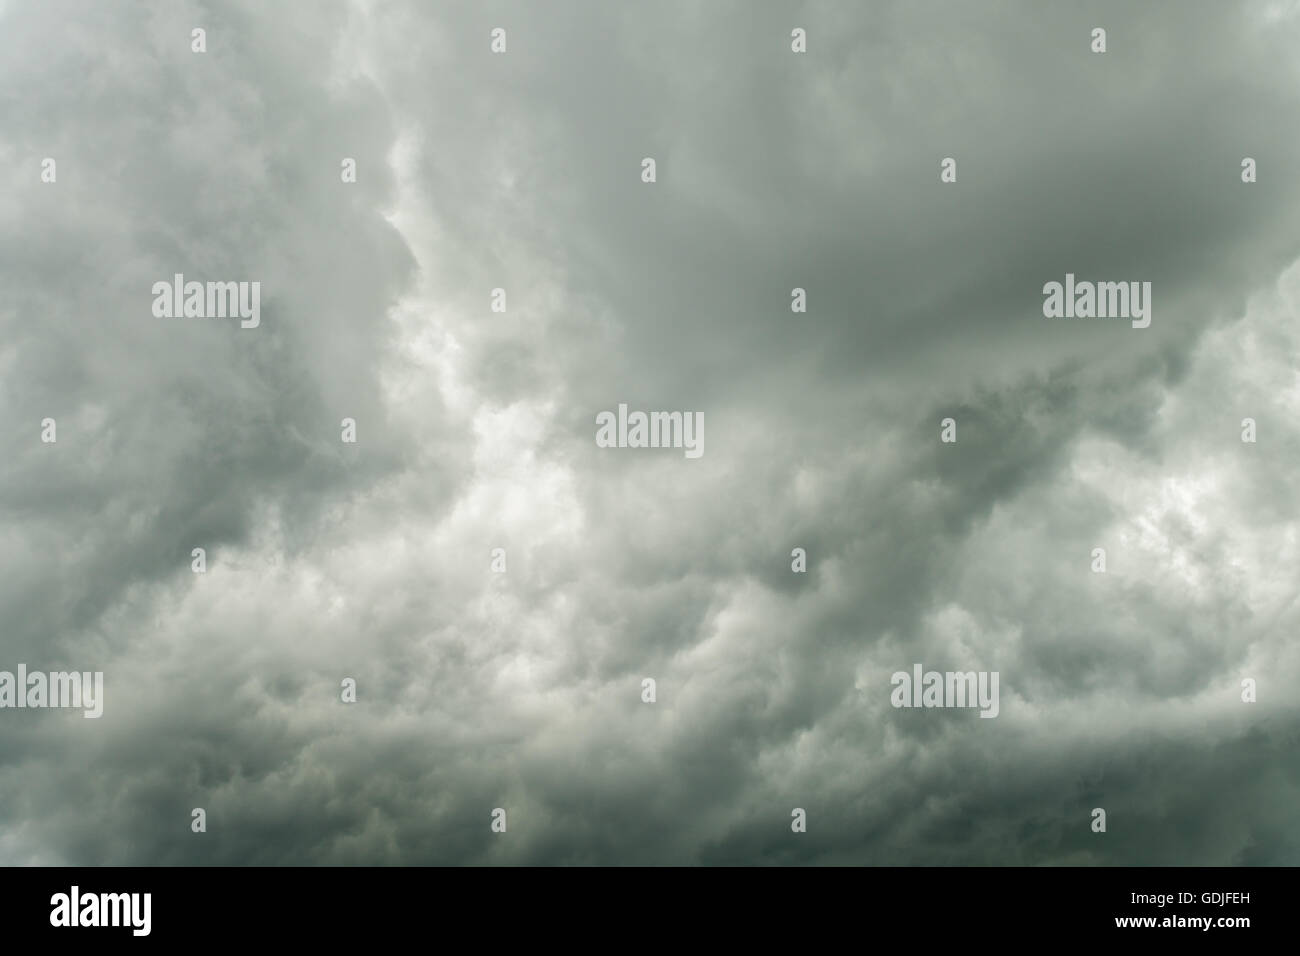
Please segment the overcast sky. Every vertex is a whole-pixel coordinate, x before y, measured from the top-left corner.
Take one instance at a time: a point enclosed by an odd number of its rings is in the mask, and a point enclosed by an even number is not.
[[[1299,864],[1300,792],[1300,371],[1300,4],[1292,2],[570,2],[0,2],[0,669],[103,671],[105,711],[0,709],[0,864]],[[918,663],[939,671],[998,671],[1001,712],[891,707],[891,674]],[[1044,283],[1086,280],[1152,282],[1152,323],[1043,317]],[[261,323],[154,316],[152,284],[186,279],[261,282]],[[702,413],[705,451],[596,447],[596,414],[619,407]]]

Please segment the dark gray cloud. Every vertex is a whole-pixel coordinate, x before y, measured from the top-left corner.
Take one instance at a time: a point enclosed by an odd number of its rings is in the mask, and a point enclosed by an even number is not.
[[[103,669],[106,714],[0,710],[0,858],[9,863],[380,863],[1295,864],[1297,623],[1297,310],[1300,294],[1295,49],[1300,19],[1288,4],[878,4],[336,3],[296,7],[65,3],[0,7],[1,310],[3,667]],[[1043,318],[1041,286],[1066,275],[1153,283],[1153,325]],[[149,288],[173,275],[262,282],[262,324],[152,317]],[[890,674],[918,662],[933,670],[999,670],[1000,715],[890,707]],[[618,407],[703,411],[705,454],[595,447],[595,414]],[[190,548],[208,548],[209,572],[190,574]],[[958,183],[939,184],[939,160],[957,158]],[[1259,183],[1240,182],[1241,157],[1259,160]],[[808,30],[808,54],[788,51],[793,26]],[[1108,53],[1088,51],[1093,26],[1108,29]],[[339,442],[342,418],[358,420],[358,444]],[[489,831],[492,808],[508,809],[508,834]],[[791,808],[808,810],[808,833],[790,833]],[[357,679],[358,703],[338,700],[342,677]],[[640,183],[642,157],[657,158],[658,182]],[[507,54],[488,51],[492,28],[507,29]],[[58,183],[39,182],[43,157],[58,160]],[[790,313],[794,286],[808,289],[808,313]],[[339,182],[341,158],[357,159],[357,183]],[[45,416],[58,420],[58,443],[38,441]],[[1090,572],[1092,548],[1107,548],[1107,574]],[[209,832],[190,833],[190,808],[202,806]],[[208,53],[189,51],[194,26],[207,29]],[[807,549],[808,573],[791,573],[793,547]],[[1240,441],[1242,418],[1257,420],[1258,443]],[[957,443],[939,442],[944,417],[957,420]],[[1245,677],[1258,680],[1258,703],[1240,702]],[[505,548],[507,573],[490,572],[491,549]],[[657,680],[657,703],[640,702],[644,677]],[[1099,805],[1109,832],[1088,829]]]

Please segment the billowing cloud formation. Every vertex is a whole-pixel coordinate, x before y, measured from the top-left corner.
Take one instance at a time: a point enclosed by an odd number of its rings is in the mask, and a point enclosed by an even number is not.
[[[1296,12],[1284,4],[1005,5],[716,3],[406,4],[277,6],[13,5],[2,10],[3,340],[1,668],[104,670],[106,713],[0,709],[0,858],[9,863],[1061,863],[1274,864],[1300,860],[1296,626],[1300,265],[1297,140]],[[1043,284],[1065,277],[1153,283],[1153,324],[1043,318]],[[595,447],[595,415],[618,406],[703,412],[705,454]],[[262,324],[152,316],[152,282],[185,277],[262,282]],[[917,662],[936,670],[1000,672],[1000,713],[891,707],[890,675]],[[939,183],[942,158],[957,159],[957,182]],[[207,548],[208,572],[190,572],[193,547]],[[808,53],[790,52],[792,28],[807,30]],[[1107,29],[1107,53],[1089,51],[1093,27]],[[340,442],[341,419],[356,419],[358,443]],[[1240,181],[1244,156],[1258,161],[1259,182]],[[208,832],[190,832],[193,807],[206,808]],[[57,160],[57,183],[40,182],[42,158]],[[44,417],[58,421],[58,442],[39,441]],[[807,810],[808,832],[791,833],[792,808]],[[794,287],[807,289],[808,312],[790,312]],[[1092,808],[1107,809],[1107,833],[1091,832]],[[791,549],[807,550],[808,572],[791,572]],[[490,831],[493,808],[507,809],[507,833]]]

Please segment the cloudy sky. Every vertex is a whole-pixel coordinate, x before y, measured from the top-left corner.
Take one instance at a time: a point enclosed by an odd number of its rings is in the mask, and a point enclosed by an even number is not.
[[[642,2],[38,2],[0,1],[0,669],[103,671],[105,711],[0,709],[0,864],[1300,864],[1300,494],[1300,3]],[[1152,322],[1044,318],[1042,287],[1065,278],[1152,282]],[[939,671],[998,671],[1001,711],[893,708],[890,675],[917,663]],[[596,447],[596,414],[619,407],[702,412],[705,451]],[[186,279],[261,282],[261,323],[154,316],[152,284]]]

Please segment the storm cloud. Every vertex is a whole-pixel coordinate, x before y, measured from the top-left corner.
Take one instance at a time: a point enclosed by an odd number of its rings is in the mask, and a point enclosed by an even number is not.
[[[1300,469],[1300,71],[1300,7],[1292,3],[610,2],[10,3],[0,12],[0,667],[104,672],[104,712],[0,709],[0,862],[11,864],[1295,864],[1300,861],[1299,532],[1294,477]],[[891,673],[925,668],[1000,673],[1000,714],[891,706]],[[200,281],[260,281],[262,321],[154,317],[150,287],[179,273]],[[1043,285],[1066,278],[1152,283],[1152,322],[1045,318]],[[620,406],[702,413],[706,451],[597,447],[595,416]]]

